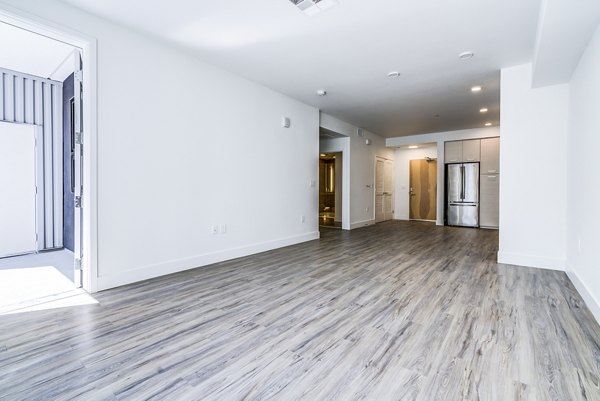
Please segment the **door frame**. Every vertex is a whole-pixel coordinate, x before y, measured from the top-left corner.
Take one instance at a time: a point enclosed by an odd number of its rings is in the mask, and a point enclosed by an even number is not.
[[[343,138],[335,138],[341,141],[335,141],[335,145],[320,147],[319,149],[319,153],[342,153],[342,230],[351,230],[350,217],[350,137],[345,137]],[[317,200],[317,215],[318,213],[318,198]]]
[[[25,12],[17,8],[4,4],[0,4],[0,22],[6,23],[52,39],[60,41],[80,49],[83,61],[83,126],[85,126],[83,156],[83,180],[84,184],[83,195],[83,234],[82,246],[84,257],[82,261],[83,287],[87,292],[96,292],[98,289],[97,285],[98,269],[97,260],[98,221],[97,212],[98,208],[97,191],[97,78],[97,40],[93,37]]]

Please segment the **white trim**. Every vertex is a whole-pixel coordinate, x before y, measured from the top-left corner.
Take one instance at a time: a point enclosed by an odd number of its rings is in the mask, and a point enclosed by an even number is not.
[[[498,251],[498,263],[506,264],[529,267],[562,271],[566,271],[566,263],[564,260],[560,260],[536,256],[520,254],[509,252],[504,252]]]
[[[0,21],[68,44],[82,50],[84,83],[83,102],[84,113],[83,118],[83,124],[85,128],[84,147],[84,175],[83,179],[85,183],[83,195],[83,220],[84,224],[83,239],[83,271],[84,275],[83,288],[90,293],[98,290],[97,247],[98,230],[97,203],[97,74],[97,39],[77,31],[44,19],[7,4],[0,2]]]
[[[375,219],[369,219],[371,220],[367,220],[356,222],[354,222],[350,224],[350,230],[372,225],[377,223],[376,222]]]
[[[575,271],[573,271],[568,265],[566,271],[567,275],[573,284],[575,288],[579,293],[583,299],[586,305],[593,315],[598,323],[600,323],[600,303]]]
[[[162,276],[230,260],[263,252],[314,240],[319,239],[320,235],[319,231],[315,231],[310,233],[263,242],[241,247],[222,250],[202,255],[180,259],[173,260],[157,264],[145,266],[134,270],[125,271],[119,274],[98,277],[98,290],[107,289]]]

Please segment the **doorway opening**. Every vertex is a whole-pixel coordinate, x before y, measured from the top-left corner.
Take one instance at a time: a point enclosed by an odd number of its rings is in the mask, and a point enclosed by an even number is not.
[[[90,227],[85,225],[83,219],[83,197],[84,167],[83,134],[84,116],[82,47],[67,41],[56,32],[47,31],[40,24],[0,10],[0,36],[12,38],[0,44],[0,52],[4,55],[0,64],[0,170],[0,181],[6,195],[0,198],[0,314],[50,307],[85,293],[80,287],[92,292],[91,275],[82,262],[84,236],[89,238]]]
[[[342,174],[343,156],[342,152],[334,152],[332,153],[321,153],[319,160],[319,225],[326,227],[342,228]]]
[[[409,205],[409,220],[430,221],[436,222],[437,217],[437,159],[429,157],[421,159],[410,160]]]

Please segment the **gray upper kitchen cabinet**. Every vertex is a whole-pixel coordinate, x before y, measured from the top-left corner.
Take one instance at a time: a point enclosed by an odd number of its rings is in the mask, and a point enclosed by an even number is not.
[[[462,141],[453,141],[451,142],[445,142],[445,163],[458,163],[463,161],[463,148]]]
[[[495,228],[499,227],[499,175],[481,175],[480,180],[480,227]]]
[[[475,162],[480,161],[480,153],[481,139],[476,139],[474,140],[468,140],[462,141],[463,162]]]
[[[480,162],[480,149],[481,139],[476,139],[472,140],[455,141],[445,142],[445,163]]]
[[[497,174],[500,172],[499,167],[499,160],[500,138],[496,137],[497,138],[486,138],[481,140],[481,174]]]

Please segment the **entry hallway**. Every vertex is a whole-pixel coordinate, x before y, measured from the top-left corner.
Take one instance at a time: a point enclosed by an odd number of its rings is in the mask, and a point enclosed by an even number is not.
[[[281,400],[522,400],[600,400],[600,328],[564,273],[496,264],[497,231],[439,227],[422,223],[392,221],[349,232],[326,228],[319,240],[94,294],[100,304],[0,316],[0,399],[48,400],[52,399]]]

